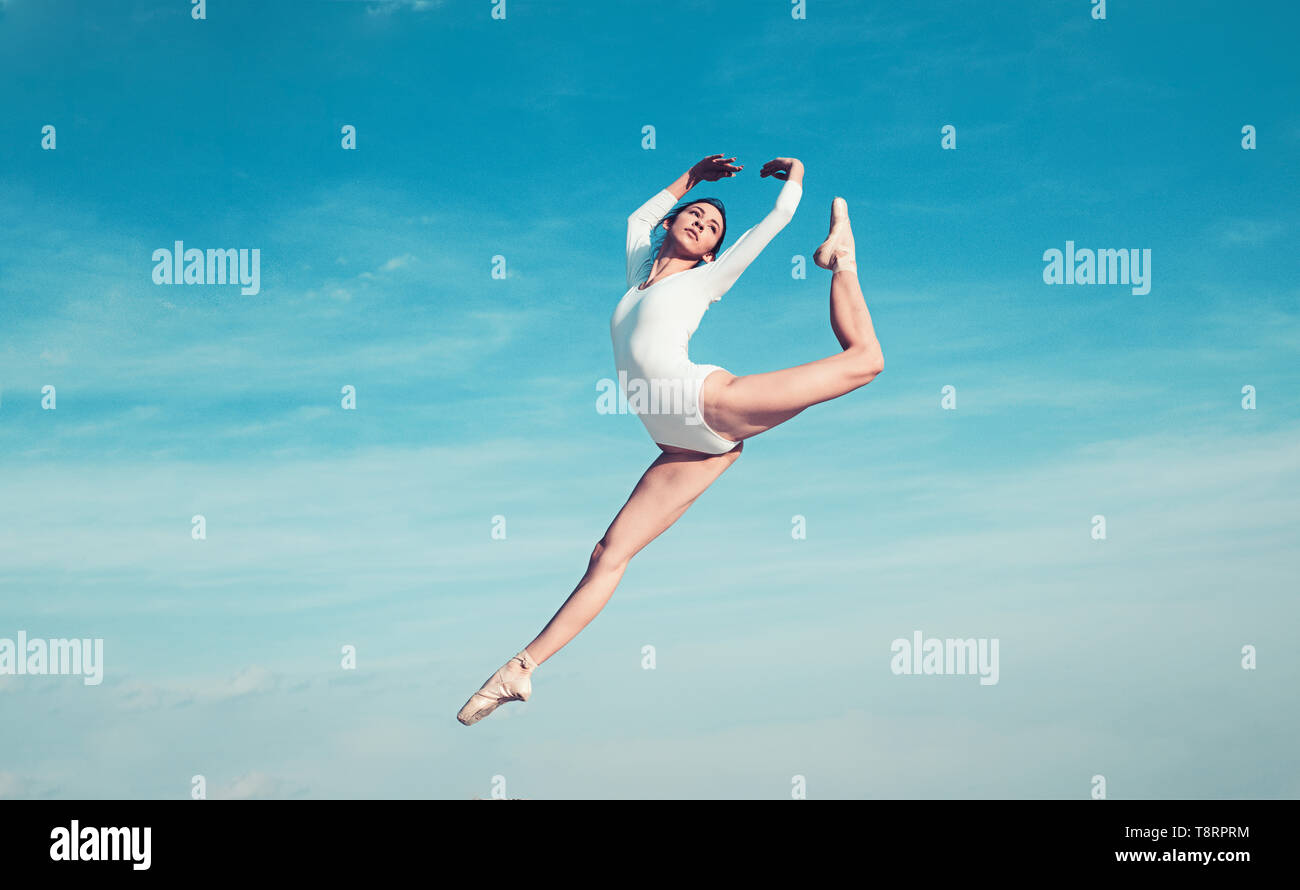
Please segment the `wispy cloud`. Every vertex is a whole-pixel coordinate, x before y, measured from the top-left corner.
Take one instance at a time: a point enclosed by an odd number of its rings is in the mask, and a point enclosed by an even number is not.
[[[434,9],[441,5],[445,0],[336,0],[336,2],[359,2],[365,4],[367,15],[390,15],[401,10],[409,10],[415,12],[426,12]]]
[[[1229,245],[1242,244],[1258,244],[1275,240],[1287,231],[1287,227],[1279,221],[1242,219],[1230,219],[1223,222],[1217,231],[1218,236],[1222,243]]]

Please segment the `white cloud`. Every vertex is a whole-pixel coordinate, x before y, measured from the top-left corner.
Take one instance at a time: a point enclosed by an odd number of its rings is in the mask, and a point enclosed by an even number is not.
[[[278,796],[284,783],[270,775],[259,771],[252,771],[235,779],[229,784],[215,788],[208,794],[211,799],[230,800],[271,799]]]
[[[1237,218],[1226,220],[1219,226],[1218,235],[1221,243],[1230,245],[1241,244],[1259,244],[1276,239],[1286,231],[1286,226],[1276,221]]]
[[[400,9],[407,9],[418,12],[423,12],[436,8],[443,0],[361,0],[368,3],[366,10],[369,15],[388,15]]]
[[[235,676],[229,684],[217,694],[219,698],[235,698],[247,695],[267,692],[275,688],[276,683],[274,675],[264,667],[254,665],[245,669]]]
[[[275,691],[281,688],[278,677],[264,666],[252,665],[241,670],[232,677],[179,680],[166,684],[154,682],[137,676],[129,676],[111,683],[108,687],[111,691],[115,708],[124,712],[140,712],[170,709],[193,704],[208,706],[212,704]]]
[[[415,259],[411,254],[404,254],[400,256],[394,257],[382,265],[382,271],[391,271],[395,269],[400,268],[409,264]]]
[[[0,771],[0,799],[19,799],[27,796],[28,784],[23,778],[12,772]],[[4,6],[4,0],[0,0],[0,6]]]

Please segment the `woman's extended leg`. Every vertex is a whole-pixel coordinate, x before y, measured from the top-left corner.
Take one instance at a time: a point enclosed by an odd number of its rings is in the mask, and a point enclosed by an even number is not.
[[[666,453],[657,458],[645,472],[593,551],[586,572],[576,588],[543,630],[525,649],[540,664],[565,645],[595,617],[608,601],[632,557],[673,524],[711,483],[740,456],[742,445],[723,455]]]
[[[584,576],[551,620],[525,649],[493,675],[462,709],[457,719],[471,726],[507,700],[526,700],[531,688],[529,677],[535,665],[542,663],[576,636],[608,602],[631,558],[676,521],[706,488],[739,457],[743,443],[723,455],[663,453],[650,465],[594,549]]]
[[[883,369],[883,356],[857,276],[852,236],[843,199],[837,198],[832,209],[831,234],[817,253],[818,265],[831,265],[830,310],[832,328],[843,349],[842,353],[797,366],[768,373],[736,376],[722,370],[711,373],[700,390],[700,410],[707,424],[722,436],[739,441],[765,431],[793,417],[811,405],[839,397],[872,381]]]

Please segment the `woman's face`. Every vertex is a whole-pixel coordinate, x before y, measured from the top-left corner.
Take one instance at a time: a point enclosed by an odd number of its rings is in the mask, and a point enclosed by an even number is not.
[[[668,234],[674,238],[680,254],[700,259],[707,257],[711,262],[713,251],[721,237],[724,223],[720,211],[713,205],[706,202],[699,202],[688,206],[679,213],[668,229]]]

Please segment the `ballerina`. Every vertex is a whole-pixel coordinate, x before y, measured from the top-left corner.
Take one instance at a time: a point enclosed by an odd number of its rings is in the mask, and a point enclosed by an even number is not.
[[[471,726],[508,701],[528,701],[533,671],[576,636],[607,603],[632,557],[663,532],[742,454],[744,441],[785,422],[808,407],[847,394],[867,384],[883,371],[883,356],[857,277],[854,241],[844,198],[833,198],[828,236],[813,254],[816,265],[831,271],[829,319],[842,351],[812,362],[772,372],[737,376],[719,366],[690,361],[688,343],[708,307],[722,298],[752,261],[793,216],[802,195],[803,164],[796,158],[775,158],[764,165],[759,175],[785,181],[771,212],[719,255],[727,226],[722,202],[708,197],[671,209],[697,183],[734,177],[744,167],[719,154],[708,155],[627,218],[627,289],[610,319],[617,370],[644,392],[668,392],[671,398],[642,400],[634,410],[662,452],[649,466],[593,550],[584,577],[536,638],[492,675],[460,710],[457,720]],[[652,255],[652,234],[664,232],[658,252]]]

